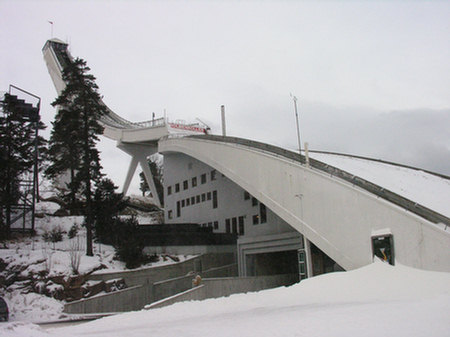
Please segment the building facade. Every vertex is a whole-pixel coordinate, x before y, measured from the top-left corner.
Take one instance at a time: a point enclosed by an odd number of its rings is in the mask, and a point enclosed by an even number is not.
[[[276,274],[288,274],[295,273],[302,277],[306,277],[304,251],[302,235],[294,229],[263,204],[220,172],[209,166],[193,158],[181,153],[164,153],[164,181],[165,223],[171,224],[182,223],[196,223],[204,227],[210,227],[216,233],[231,233],[238,236],[236,251],[240,276],[252,276]]]

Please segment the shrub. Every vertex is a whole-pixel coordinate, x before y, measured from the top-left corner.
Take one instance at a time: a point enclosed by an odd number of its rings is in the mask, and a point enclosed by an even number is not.
[[[45,231],[43,235],[43,237],[44,241],[54,243],[62,241],[63,236],[63,232],[61,228],[58,226],[53,228],[49,231]]]
[[[125,220],[116,218],[112,227],[114,246],[116,253],[116,257],[121,261],[125,262],[127,268],[131,269],[138,267],[147,261],[147,258],[143,251],[144,246],[138,232],[138,221],[133,217]]]
[[[73,224],[68,233],[68,238],[71,239],[77,236],[79,229],[79,228],[77,224]]]

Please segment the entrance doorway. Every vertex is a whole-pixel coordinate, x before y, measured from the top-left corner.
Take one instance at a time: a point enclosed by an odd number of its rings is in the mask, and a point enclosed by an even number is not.
[[[392,234],[387,234],[385,235],[378,235],[372,237],[372,249],[373,257],[377,256],[379,258],[384,261],[388,262],[389,264],[393,265],[395,264],[394,247],[393,237]]]

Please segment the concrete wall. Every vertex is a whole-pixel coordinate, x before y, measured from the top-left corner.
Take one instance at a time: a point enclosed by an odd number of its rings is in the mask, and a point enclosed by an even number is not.
[[[155,282],[149,282],[150,278],[144,279],[141,274],[133,278],[127,278],[135,281],[140,279],[147,281],[144,284],[135,286],[115,292],[99,295],[89,298],[67,303],[64,308],[64,312],[69,313],[97,313],[122,312],[142,309],[146,305],[192,288],[192,281],[197,274],[203,277],[211,277],[232,276],[237,275],[237,264],[233,263],[228,265],[217,267],[210,267],[216,265],[223,259],[218,259],[217,256],[205,256],[203,265],[197,264],[198,273],[191,271],[187,274],[180,274],[180,276]],[[199,269],[203,266],[207,268],[203,273]],[[200,262],[203,260],[199,259],[194,259],[194,262]],[[167,270],[161,274],[166,274]],[[118,276],[116,273],[112,275]]]
[[[195,288],[183,292],[168,298],[156,302],[144,307],[147,309],[152,309],[167,306],[178,302],[198,300],[202,300],[210,298],[216,298],[228,296],[232,294],[241,293],[252,292],[283,286],[288,286],[297,282],[297,275],[272,275],[270,276],[248,277],[222,278],[203,279],[201,285]]]
[[[394,237],[396,261],[405,265],[417,268],[440,271],[450,271],[450,234],[428,221],[366,191],[347,182],[315,169],[307,167],[297,161],[264,150],[233,143],[210,141],[192,138],[168,139],[159,142],[159,151],[163,153],[181,152],[199,160],[214,168],[254,196],[313,243],[346,270],[357,268],[372,263],[371,235],[375,231],[390,229]]]
[[[188,274],[190,272],[199,272],[219,266],[231,264],[236,261],[236,253],[224,253],[222,254],[206,254],[186,260],[182,262],[156,267],[152,267],[120,272],[96,273],[92,274],[89,278],[91,280],[102,280],[104,281],[112,279],[123,278],[128,287],[133,286],[147,284],[152,284],[156,282],[173,278]]]
[[[148,299],[151,293],[151,287],[140,285],[118,291],[89,298],[71,302],[65,304],[64,309],[64,313],[103,313],[122,312],[138,310],[142,309],[148,302]]]

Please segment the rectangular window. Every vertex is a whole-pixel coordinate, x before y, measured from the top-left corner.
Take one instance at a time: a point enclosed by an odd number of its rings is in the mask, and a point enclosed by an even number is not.
[[[196,198],[196,203],[200,203],[200,195],[197,195]]]
[[[206,174],[202,174],[201,177],[201,184],[205,184],[206,182]]]
[[[257,206],[258,204],[258,200],[254,197],[252,197],[252,206]]]
[[[266,223],[267,221],[267,213],[266,206],[262,203],[260,203],[260,223]]]
[[[231,226],[230,225],[230,219],[226,219],[225,221],[226,229],[226,233],[230,233]]]
[[[244,235],[244,217],[242,216],[241,215],[238,219],[239,231],[239,235]]]
[[[211,192],[208,192],[207,195],[207,200],[211,200]]]
[[[195,197],[191,197],[191,205],[194,205],[195,203]]]
[[[167,189],[167,195],[171,195],[172,193],[172,186],[168,186]]]
[[[180,185],[181,184],[177,183],[175,185],[175,191],[176,193],[180,191]]]
[[[258,225],[259,223],[259,215],[253,215],[253,225]]]
[[[170,210],[168,212],[168,219],[172,219],[173,217],[173,212],[174,211]]]
[[[204,192],[201,196],[201,200],[203,203],[206,199],[206,195]]]
[[[177,217],[180,217],[181,215],[181,208],[180,201],[177,201]]]
[[[186,190],[188,189],[188,181],[186,180],[184,181],[183,182],[183,189]]]
[[[214,229],[218,229],[219,228],[218,223],[218,221],[214,221]]]
[[[237,218],[235,217],[233,218],[232,219],[232,232],[233,234],[237,234]]]
[[[190,198],[187,198],[186,201],[186,206],[190,206]]]
[[[212,228],[212,222],[209,222],[208,225],[209,228]]]
[[[212,170],[210,174],[211,174],[211,181],[212,181],[216,180],[216,176],[217,172],[216,170]]]
[[[181,202],[181,207],[185,207],[185,201],[184,198]]]
[[[213,207],[214,209],[218,207],[218,202],[217,191],[213,191],[213,202],[212,200]]]
[[[197,185],[197,177],[193,177],[192,180],[192,187],[196,187]]]
[[[249,200],[250,199],[250,195],[249,192],[245,191],[244,192],[244,200]]]

